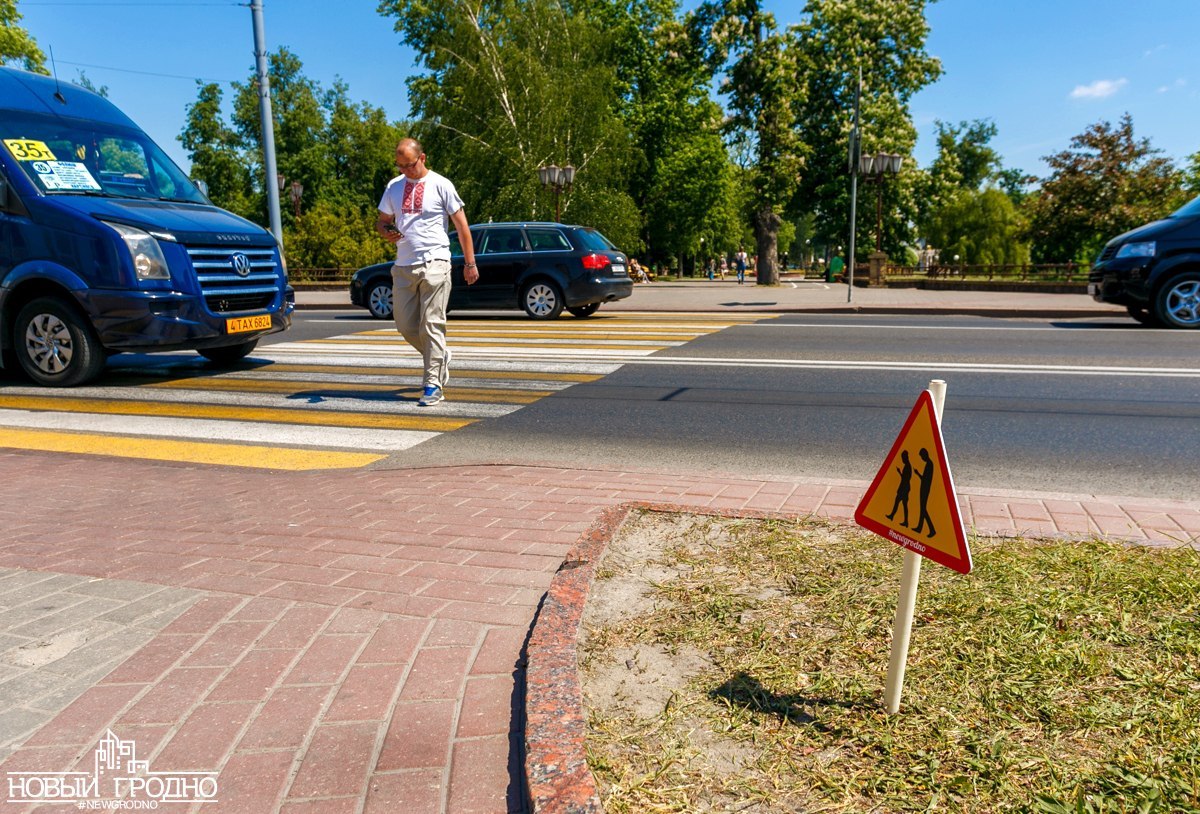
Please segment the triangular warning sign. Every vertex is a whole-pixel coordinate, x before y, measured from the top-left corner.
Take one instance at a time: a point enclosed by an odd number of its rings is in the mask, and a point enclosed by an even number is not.
[[[945,449],[931,394],[928,390],[921,394],[885,460],[855,512],[855,520],[859,525],[923,556],[964,574],[971,570],[971,558]]]

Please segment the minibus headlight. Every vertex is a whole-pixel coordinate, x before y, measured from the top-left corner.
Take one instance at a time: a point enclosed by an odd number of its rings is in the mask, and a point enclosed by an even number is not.
[[[170,276],[166,261],[156,238],[146,231],[122,224],[102,221],[108,226],[116,231],[123,239],[129,251],[135,272],[138,280],[169,280]]]

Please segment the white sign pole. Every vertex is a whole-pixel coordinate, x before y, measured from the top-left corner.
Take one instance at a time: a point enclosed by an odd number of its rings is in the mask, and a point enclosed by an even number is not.
[[[920,573],[922,557],[914,551],[905,549],[900,590],[893,628],[893,639],[885,688],[885,704],[888,714],[896,714],[899,710]],[[935,418],[940,426],[947,384],[942,380],[932,380],[928,386],[935,410]]]

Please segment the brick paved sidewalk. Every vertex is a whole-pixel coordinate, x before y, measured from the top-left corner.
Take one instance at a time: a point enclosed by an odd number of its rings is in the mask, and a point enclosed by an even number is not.
[[[218,772],[219,803],[173,807],[210,812],[406,812],[522,812],[522,650],[536,607],[566,552],[604,508],[634,499],[715,509],[756,509],[848,519],[866,484],[768,481],[530,467],[480,466],[343,473],[274,473],[14,452],[0,454],[0,609],[0,756],[5,732],[27,728],[0,767],[0,777],[10,772],[91,771],[97,742],[107,729],[137,745],[137,757],[159,772]],[[1100,533],[1158,544],[1194,543],[1200,535],[1200,507],[1183,502],[965,491],[961,495],[965,523],[983,532]],[[131,654],[105,675],[103,669],[119,660],[99,646],[90,678],[44,660],[45,676],[75,677],[74,689],[29,691],[31,667],[12,666],[34,638],[75,630],[86,607],[106,624],[129,624],[138,630],[103,628],[97,635],[126,642]],[[6,805],[0,811],[74,810],[74,806]],[[65,660],[87,642],[55,638]],[[35,586],[72,598],[48,602]]]

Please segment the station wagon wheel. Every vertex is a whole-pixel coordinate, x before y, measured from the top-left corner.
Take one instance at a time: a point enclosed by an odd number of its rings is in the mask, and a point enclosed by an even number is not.
[[[1200,328],[1200,272],[1185,272],[1169,279],[1157,294],[1155,314],[1164,325],[1177,328],[1192,329]]]
[[[247,342],[235,345],[202,349],[198,351],[202,356],[219,365],[229,365],[239,361],[252,352],[258,343],[258,338]]]
[[[533,319],[553,319],[558,317],[563,309],[563,300],[561,292],[555,283],[547,280],[537,280],[523,287],[521,298],[521,304],[526,313]]]
[[[99,375],[105,363],[105,353],[90,324],[75,307],[55,297],[44,297],[33,300],[21,309],[13,326],[13,342],[18,361],[29,378],[39,385],[58,387],[69,387],[83,384]]]
[[[577,318],[585,318],[590,316],[596,312],[600,307],[600,303],[592,303],[581,306],[573,307],[568,307],[566,310]]]
[[[367,307],[371,316],[377,319],[390,319],[393,314],[393,287],[390,280],[381,280],[372,284],[367,294]]]

